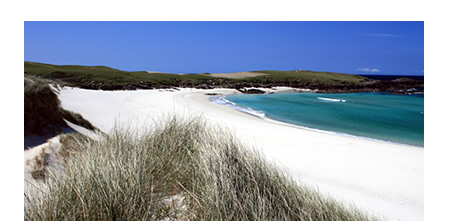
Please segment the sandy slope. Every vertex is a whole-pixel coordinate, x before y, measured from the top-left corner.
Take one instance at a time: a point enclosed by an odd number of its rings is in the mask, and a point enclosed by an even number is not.
[[[56,155],[61,148],[60,137],[59,135],[47,139],[44,137],[36,137],[41,144],[24,150],[24,193],[28,195],[24,200],[26,207],[29,199],[36,200],[45,193],[45,183],[42,179],[36,178],[36,172],[46,170],[50,167],[55,171],[62,171],[62,166]],[[95,139],[100,139],[100,135],[83,127],[76,125],[66,120],[68,127],[63,129],[63,131],[76,132],[80,133]],[[25,137],[25,144],[26,140],[30,137]],[[39,139],[46,139],[46,141],[42,141]]]
[[[312,187],[316,188],[323,193],[366,210],[379,216],[387,217],[391,220],[423,220],[424,188],[424,171],[423,148],[379,142],[337,135],[304,129],[300,129],[264,120],[235,110],[229,107],[212,103],[206,93],[230,94],[239,92],[231,89],[216,89],[212,90],[182,89],[178,91],[149,90],[143,91],[97,91],[72,88],[64,88],[59,95],[63,108],[80,113],[93,124],[105,132],[109,131],[114,125],[115,119],[136,127],[141,127],[152,123],[154,119],[158,119],[162,116],[174,113],[185,115],[200,115],[233,131],[235,136],[252,147],[263,152],[266,157],[290,172],[294,178]]]

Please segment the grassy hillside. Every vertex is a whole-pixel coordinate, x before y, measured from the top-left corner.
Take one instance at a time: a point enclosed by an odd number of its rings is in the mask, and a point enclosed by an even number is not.
[[[124,86],[131,85],[140,85],[150,87],[157,87],[177,85],[178,86],[184,85],[186,86],[207,83],[212,77],[200,75],[181,75],[162,73],[149,73],[145,71],[131,72],[123,71],[103,66],[86,66],[64,65],[54,65],[31,62],[24,62],[24,70],[26,74],[38,76],[50,79],[58,80],[70,85],[79,87],[96,89],[100,88],[109,89],[120,89]]]
[[[46,182],[47,186],[41,190],[46,194],[41,198],[25,194],[25,220],[243,220],[376,220],[355,209],[346,207],[333,200],[322,197],[318,193],[298,184],[259,155],[242,146],[231,134],[206,124],[201,119],[183,120],[173,118],[165,123],[154,127],[145,136],[139,136],[128,130],[117,130],[99,140],[93,140],[75,135],[66,135],[61,140],[63,152],[61,161],[64,166],[64,170],[49,171]]]
[[[334,84],[346,82],[347,83],[352,83],[359,84],[363,82],[369,80],[365,77],[355,75],[327,72],[303,71],[276,71],[264,70],[262,71],[256,71],[256,72],[269,74],[266,76],[259,76],[254,78],[259,79],[266,79],[268,78],[273,81],[288,81],[292,82],[296,81],[301,82],[322,83],[327,84]]]
[[[236,79],[220,77],[213,77],[207,74],[188,74],[182,75],[162,73],[149,73],[144,71],[132,72],[123,71],[103,66],[84,66],[62,65],[54,65],[29,62],[24,62],[24,68],[26,74],[38,76],[60,81],[70,85],[84,88],[99,89],[122,89],[145,88],[182,87],[215,87],[219,86],[224,87],[237,88],[243,85],[252,86],[270,86],[270,84],[297,87],[311,85],[320,86],[318,85],[357,84],[361,84],[367,80],[367,78],[355,75],[324,72],[302,71],[298,72],[294,71],[258,71],[258,72],[267,74],[263,76],[251,77],[240,79]]]

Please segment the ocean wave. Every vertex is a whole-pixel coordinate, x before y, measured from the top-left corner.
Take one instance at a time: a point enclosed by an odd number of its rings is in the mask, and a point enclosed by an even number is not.
[[[210,97],[210,99],[213,103],[229,106],[237,106],[237,104],[226,99],[224,98],[226,97],[220,96],[212,96],[214,97]]]
[[[337,99],[329,98],[321,97],[317,97],[317,99],[324,100],[324,101],[339,102],[346,102],[346,100],[342,99]]]
[[[255,110],[248,107],[244,107],[240,106],[235,103],[228,100],[223,96],[218,96],[220,97],[210,97],[210,100],[214,103],[222,105],[228,106],[236,110],[244,112],[252,115],[257,117],[265,119],[266,117],[265,113],[261,111]]]

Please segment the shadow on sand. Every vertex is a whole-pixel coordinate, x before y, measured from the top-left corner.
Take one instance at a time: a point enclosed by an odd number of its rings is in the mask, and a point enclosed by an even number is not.
[[[46,143],[48,140],[60,134],[54,134],[56,135],[47,134],[49,135],[39,136],[33,135],[25,136],[24,139],[24,150],[27,150],[39,145]],[[69,127],[65,127],[64,129],[63,127],[61,134],[64,133],[72,133],[77,132],[77,131]]]

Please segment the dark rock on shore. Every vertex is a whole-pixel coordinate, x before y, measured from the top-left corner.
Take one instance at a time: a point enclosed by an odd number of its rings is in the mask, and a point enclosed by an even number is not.
[[[249,88],[251,89],[239,89],[240,92],[247,94],[263,94],[267,92],[264,91],[259,89],[253,88]]]

